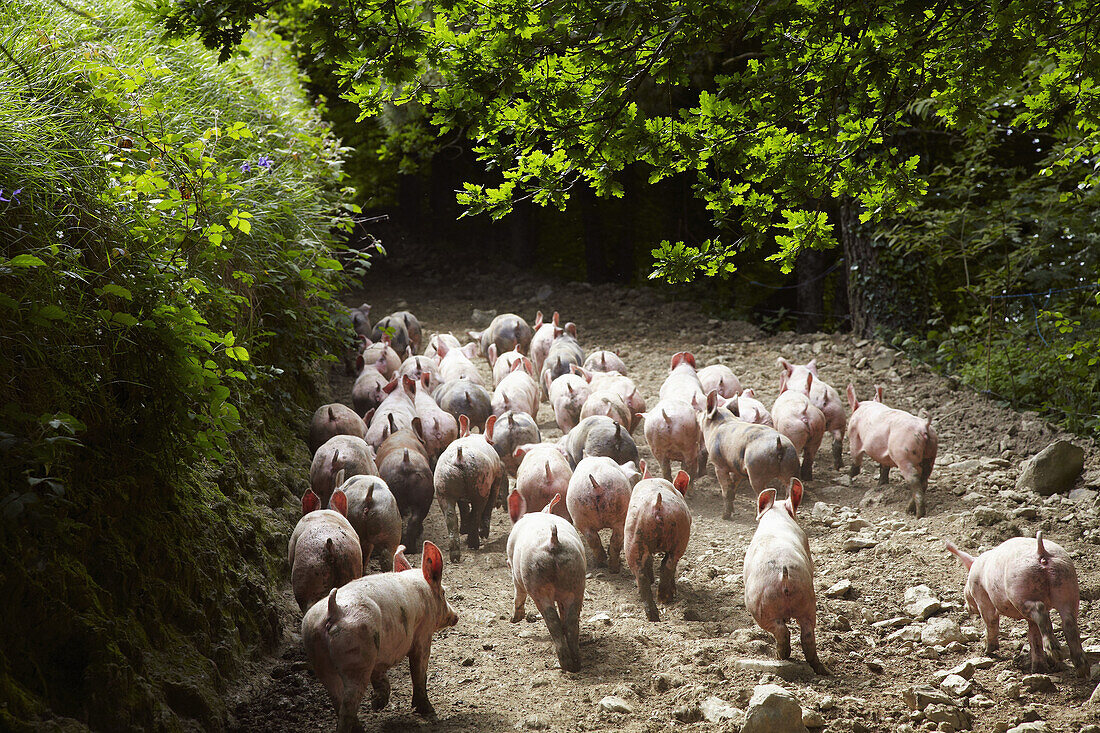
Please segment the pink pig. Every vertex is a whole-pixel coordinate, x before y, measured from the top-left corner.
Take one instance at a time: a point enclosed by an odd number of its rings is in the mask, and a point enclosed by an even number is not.
[[[434,391],[442,381],[437,362],[433,359],[423,355],[417,355],[407,359],[401,364],[396,373],[397,376],[407,376],[422,383],[424,375],[428,375],[427,386],[429,391]]]
[[[472,360],[477,354],[477,348],[475,344],[468,344],[460,348],[452,348],[448,344],[440,342],[437,346],[439,357],[439,374],[443,383],[448,383],[461,379],[465,379],[480,386],[485,386],[479,371]]]
[[[515,490],[522,496],[528,511],[539,511],[549,504],[555,495],[568,496],[568,488],[573,472],[566,458],[558,446],[547,443],[524,444],[514,450],[514,457],[520,461],[516,474],[516,483]],[[571,521],[565,499],[557,504],[553,512]]]
[[[701,410],[705,403],[705,396],[696,369],[696,363],[694,355],[690,352],[678,352],[672,356],[670,370],[659,391],[660,400],[671,399],[677,399],[692,405],[694,409]]]
[[[431,336],[428,340],[423,355],[428,358],[432,359],[438,363],[442,357],[439,353],[440,346],[445,346],[451,349],[459,349],[463,346],[456,337],[450,333],[438,333]]]
[[[382,403],[387,395],[384,388],[390,381],[381,373],[373,369],[364,369],[357,377],[352,387],[351,396],[354,409],[358,414],[363,415],[376,408]]]
[[[364,339],[364,349],[355,360],[358,373],[362,373],[365,369],[370,368],[379,372],[388,380],[392,378],[402,362],[397,352],[392,348],[388,337],[384,337],[381,341],[372,342],[368,339]]]
[[[706,457],[702,430],[697,419],[697,413],[685,402],[673,399],[660,401],[652,410],[638,416],[645,419],[644,435],[654,457],[660,464],[662,476],[667,480],[672,480],[671,461],[676,459],[689,477],[699,476],[705,471]]]
[[[601,415],[609,417],[629,431],[634,419],[633,415],[623,399],[618,393],[610,390],[600,389],[591,393],[582,407],[580,414],[581,419],[594,415]]]
[[[918,519],[925,514],[924,496],[938,449],[938,438],[929,418],[922,419],[902,410],[882,405],[883,387],[876,386],[874,401],[858,402],[853,385],[848,385],[847,394],[852,413],[848,426],[849,443],[853,462],[850,474],[854,477],[859,474],[864,454],[880,464],[879,485],[885,485],[888,481],[889,468],[897,467],[910,487],[913,497],[908,507]]]
[[[641,423],[634,415],[646,412],[646,404],[633,381],[629,378],[617,372],[593,372],[573,366],[573,372],[588,380],[592,394],[602,390],[616,393],[622,398],[628,410],[629,424],[623,424],[632,434]]]
[[[361,728],[358,718],[359,705],[369,686],[373,687],[372,705],[376,710],[385,707],[390,697],[390,684],[385,675],[388,669],[408,656],[413,689],[412,706],[421,715],[434,718],[435,712],[427,696],[427,668],[432,637],[436,631],[456,625],[457,615],[446,599],[441,580],[443,561],[439,548],[430,542],[424,542],[422,570],[413,570],[405,558],[402,545],[394,555],[394,572],[366,576],[332,591],[305,614],[301,628],[303,645],[311,666],[337,707],[339,733],[350,733]]]
[[[741,384],[730,368],[722,364],[714,364],[698,371],[698,378],[701,384],[703,393],[708,395],[711,390],[716,390],[721,397],[729,399],[740,394],[742,390]]]
[[[446,448],[436,464],[434,475],[436,499],[445,518],[450,539],[449,552],[451,561],[457,561],[461,558],[460,533],[466,534],[468,547],[475,550],[480,548],[480,539],[488,537],[492,509],[501,490],[507,491],[508,477],[501,460],[485,434],[470,435],[468,420],[464,414],[460,419],[460,437]]]
[[[771,414],[761,402],[757,400],[753,389],[743,389],[741,393],[728,401],[727,405],[733,414],[746,422],[763,425],[774,428],[774,422]]]
[[[663,603],[670,603],[674,597],[676,568],[688,545],[692,520],[691,513],[683,497],[689,482],[688,473],[680,471],[673,482],[646,477],[635,486],[632,492],[624,525],[626,562],[633,574],[649,620],[659,622],[659,615],[652,591],[654,555],[664,553],[661,564],[658,598]]]
[[[596,566],[607,565],[612,573],[618,573],[620,569],[620,554],[624,540],[624,526],[632,488],[642,478],[634,463],[630,462],[620,465],[609,457],[600,456],[583,458],[578,464],[570,480],[566,498],[567,508],[575,526],[586,539],[594,554]],[[605,552],[598,532],[606,527],[611,529],[609,550]]]
[[[539,387],[532,375],[533,365],[528,357],[522,357],[517,361],[513,362],[510,373],[505,376],[495,388],[491,402],[493,414],[498,416],[509,410],[517,411],[526,413],[537,421],[537,415],[540,404]]]
[[[340,485],[335,483],[338,473],[343,470],[347,477],[358,475],[378,475],[373,449],[362,438],[346,435],[338,435],[331,438],[314,453],[309,474],[311,488],[320,499],[322,505],[326,505],[335,486]]]
[[[288,562],[291,568],[291,582],[295,598],[301,610],[305,611],[333,589],[363,575],[362,552],[357,533],[346,517],[348,510],[347,496],[338,489],[332,492],[328,509],[321,509],[320,498],[309,489],[302,498],[303,515],[294,528],[288,544]]]
[[[801,477],[804,482],[812,480],[814,459],[822,441],[825,430],[825,418],[822,412],[814,406],[805,392],[792,389],[785,376],[781,378],[780,394],[773,405],[772,412],[776,430],[790,439],[798,453],[802,453]],[[813,381],[813,375],[807,372],[805,376],[808,381]],[[809,387],[808,382],[805,386],[807,392]]]
[[[965,589],[965,595],[970,613],[980,615],[986,627],[985,653],[992,654],[999,646],[999,622],[1001,616],[1027,620],[1032,672],[1044,671],[1049,660],[1051,668],[1061,668],[1062,651],[1053,634],[1049,610],[1058,610],[1071,658],[1081,678],[1089,678],[1089,666],[1083,650],[1078,625],[1079,603],[1079,586],[1074,564],[1068,553],[1055,542],[1044,542],[1040,530],[1034,539],[1019,537],[1012,538],[975,558],[947,542],[946,549],[956,555],[969,572]]]
[[[832,448],[834,468],[839,470],[842,465],[842,446],[847,420],[847,416],[843,403],[836,389],[821,380],[818,374],[816,359],[804,365],[792,364],[780,356],[778,363],[787,374],[789,389],[801,390],[807,382],[806,374],[812,374],[813,378],[807,394],[814,405],[823,412],[826,424],[825,430],[833,436]]]
[[[417,383],[408,376],[394,379],[383,388],[387,393],[386,399],[372,412],[366,413],[369,424],[364,439],[377,452],[386,436],[395,429],[402,429],[410,427],[413,419],[418,416],[414,400]]]
[[[552,512],[562,498],[556,494],[541,512],[529,513],[522,494],[514,488],[508,499],[509,513],[514,524],[507,542],[507,564],[510,568],[515,590],[513,624],[523,619],[526,599],[529,595],[543,617],[549,631],[562,669],[574,672],[580,668],[579,628],[581,609],[583,604],[587,565],[583,539],[571,523]]]
[[[533,334],[531,326],[520,316],[510,313],[497,315],[484,331],[468,331],[467,333],[477,346],[477,353],[488,357],[488,348],[490,344],[495,344],[498,353],[503,353],[512,349],[516,349],[524,354],[528,353]]]
[[[569,432],[580,420],[580,411],[591,392],[589,384],[584,378],[575,374],[566,374],[554,379],[550,386],[549,393],[549,399],[554,411],[556,423],[563,433]]]
[[[313,414],[309,429],[309,448],[312,456],[326,442],[333,436],[343,434],[355,436],[366,439],[366,426],[363,419],[350,408],[340,403],[331,403],[319,407]]]
[[[813,581],[814,567],[806,534],[796,521],[795,514],[802,498],[803,488],[798,479],[792,479],[789,498],[777,505],[775,489],[767,489],[758,496],[757,529],[745,555],[743,575],[746,607],[761,628],[775,636],[777,644],[777,659],[788,660],[791,654],[790,635],[786,620],[793,619],[799,624],[802,649],[807,661],[817,674],[830,674],[818,657],[815,638],[816,616],[816,596]]]
[[[419,383],[414,382],[414,392],[413,403],[416,415],[421,421],[421,430],[430,461],[433,465],[445,448],[458,437],[458,423],[455,417],[438,405],[429,392],[430,375],[426,373],[421,375]]]
[[[560,317],[558,312],[554,312],[551,322],[544,322],[542,312],[538,310],[534,324],[534,333],[530,345],[530,357],[535,367],[535,374],[541,374],[542,367],[546,359],[557,330],[560,326]]]
[[[584,369],[591,372],[612,373],[617,373],[627,377],[628,373],[625,364],[619,356],[613,352],[606,350],[599,350],[588,355],[583,365]]]
[[[357,533],[362,551],[362,563],[364,571],[368,570],[370,560],[375,551],[382,551],[381,567],[384,572],[392,569],[392,554],[401,542],[402,518],[395,498],[384,480],[374,475],[351,476],[344,482],[342,472],[337,478],[339,488],[347,497],[347,518]]]

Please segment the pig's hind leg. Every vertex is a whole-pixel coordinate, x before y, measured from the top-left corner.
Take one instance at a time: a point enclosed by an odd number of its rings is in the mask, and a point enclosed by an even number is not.
[[[833,438],[832,445],[832,453],[834,469],[839,471],[843,465],[842,457],[843,439],[843,431],[836,430],[831,433]]]
[[[672,551],[665,554],[661,564],[659,573],[660,579],[658,587],[658,599],[663,603],[668,604],[673,601],[675,593],[675,577],[676,569],[679,559]]]
[[[649,621],[656,622],[660,620],[658,609],[654,599],[652,587],[653,579],[653,555],[647,553],[646,557],[640,564],[639,570],[636,574],[636,582],[640,596],[646,609],[646,614]]]
[[[829,670],[823,665],[818,656],[816,645],[815,626],[812,621],[799,622],[800,638],[803,652],[808,663],[815,672],[820,675],[830,675]]]
[[[461,557],[461,548],[459,536],[460,525],[456,510],[455,503],[449,500],[441,494],[438,497],[438,503],[446,521],[449,538],[449,558],[451,562],[458,562]]]
[[[1047,667],[1057,670],[1061,667],[1062,651],[1054,636],[1049,611],[1044,603],[1037,601],[1030,601],[1023,604],[1028,622],[1028,633],[1029,639],[1032,671],[1037,672]]]
[[[430,645],[431,637],[428,635],[427,642],[422,644],[414,643],[408,655],[409,659],[413,690],[412,705],[415,711],[424,717],[435,718],[436,714],[434,708],[428,698],[426,690],[427,674],[427,666],[430,655]]]
[[[776,658],[780,660],[786,660],[790,658],[791,654],[790,633],[785,619],[773,619],[770,626],[761,625],[764,630],[772,634],[776,640]]]
[[[565,631],[554,600],[550,600],[534,597],[532,598],[543,617],[551,637],[561,668],[567,671],[576,671],[566,638]]]
[[[1082,678],[1088,678],[1090,670],[1082,645],[1075,609],[1071,608],[1057,608],[1062,623],[1062,627],[1065,634],[1071,660]]]
[[[521,582],[518,577],[513,577],[515,590],[514,601],[514,612],[510,622],[517,623],[525,617],[525,605],[527,597],[526,589]]]
[[[598,529],[588,528],[581,531],[594,555],[595,566],[600,567],[607,565],[607,553],[603,547]]]
[[[608,565],[610,572],[618,574],[621,568],[621,558],[624,541],[624,529],[622,523],[617,526],[612,528],[608,551]]]
[[[567,605],[559,604],[567,648],[572,659],[572,663],[568,670],[575,671],[580,668],[579,629],[581,609],[583,597],[583,593],[580,598]]]
[[[735,482],[731,473],[715,464],[715,474],[719,484],[723,498],[723,509],[722,520],[731,520],[732,516],[734,495],[739,481]]]

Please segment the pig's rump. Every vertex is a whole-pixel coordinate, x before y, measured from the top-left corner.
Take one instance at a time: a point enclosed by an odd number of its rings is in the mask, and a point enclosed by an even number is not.
[[[805,558],[798,553],[780,551],[767,553],[767,557],[746,558],[745,585],[746,607],[761,626],[771,629],[771,622],[795,619],[801,621],[814,619],[816,615],[815,598],[813,591],[813,579]]]

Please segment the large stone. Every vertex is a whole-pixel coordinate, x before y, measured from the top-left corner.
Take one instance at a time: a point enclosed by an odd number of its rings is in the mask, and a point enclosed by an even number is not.
[[[1042,721],[1033,721],[1019,724],[1008,729],[1007,733],[1050,733],[1050,729],[1046,722]]]
[[[1090,706],[1100,707],[1100,684],[1098,684],[1088,700],[1087,704]]]
[[[1033,491],[1045,496],[1069,492],[1083,469],[1085,453],[1084,449],[1067,441],[1059,440],[1046,447],[1039,453],[1022,464],[1016,485],[1017,489]]]
[[[944,692],[926,685],[918,685],[905,690],[902,694],[903,700],[911,710],[923,710],[932,704],[947,705],[955,705],[956,701]]]
[[[606,696],[599,701],[598,706],[601,712],[610,713],[631,713],[633,709],[631,705],[623,698],[615,696]]]
[[[705,699],[699,706],[704,719],[708,722],[715,723],[727,720],[741,721],[745,716],[744,712],[716,696],[712,696]]]
[[[825,593],[826,597],[833,598],[842,598],[849,594],[852,588],[852,582],[848,579],[842,579],[826,590]]]
[[[1007,516],[1003,511],[984,505],[978,505],[972,511],[974,517],[977,524],[984,526],[990,526],[1006,520]]]
[[[780,686],[768,684],[756,686],[749,703],[741,733],[809,733],[802,721],[802,708],[797,698],[791,693]]]
[[[815,679],[815,673],[809,665],[803,662],[797,662],[789,660],[759,659],[745,658],[734,661],[734,666],[739,669],[757,673],[769,673],[787,681],[810,680]]]
[[[906,613],[921,620],[925,620],[938,613],[943,609],[941,602],[933,596],[929,587],[923,584],[906,589],[904,596],[904,602],[903,607]]]
[[[924,711],[924,715],[926,719],[935,723],[948,723],[956,730],[968,730],[971,726],[971,722],[970,717],[966,710],[956,706],[953,700],[950,705],[936,704],[929,705]]]
[[[940,683],[941,687],[957,697],[967,697],[975,691],[975,686],[973,682],[959,675],[953,674],[948,674]]]
[[[492,309],[488,310],[482,310],[474,308],[472,312],[471,319],[471,323],[474,328],[482,329],[486,328],[497,315],[497,311]]]
[[[927,646],[945,646],[954,641],[961,643],[967,641],[957,623],[950,619],[941,617],[932,619],[921,629],[921,642]]]

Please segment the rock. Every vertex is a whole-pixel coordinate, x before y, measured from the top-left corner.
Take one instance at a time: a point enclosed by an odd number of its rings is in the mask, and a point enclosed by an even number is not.
[[[977,694],[970,698],[969,703],[969,707],[973,708],[986,709],[994,707],[996,703],[989,697],[981,694]]]
[[[552,287],[548,285],[543,285],[536,291],[536,301],[543,302],[549,299],[554,292]]]
[[[845,527],[848,531],[857,532],[860,530],[871,526],[870,522],[857,516],[856,518],[850,519],[845,523]]]
[[[849,594],[852,588],[852,582],[848,579],[842,579],[826,590],[825,593],[826,597],[831,598],[842,598]]]
[[[968,660],[946,671],[948,675],[956,675],[968,680],[972,678],[974,671],[979,668],[972,660]]]
[[[870,659],[864,660],[865,665],[867,666],[869,670],[875,673],[883,673],[885,666],[885,661],[879,658]]]
[[[524,721],[523,725],[525,729],[536,730],[543,730],[548,728],[551,726],[551,722],[548,716],[541,714],[535,714],[527,717]]]
[[[675,720],[685,723],[693,723],[702,720],[704,716],[699,705],[695,704],[691,705],[684,705],[673,708],[672,715]]]
[[[1035,721],[1022,723],[1008,729],[1007,733],[1050,733],[1050,727],[1043,721]]]
[[[1029,505],[1022,505],[1013,510],[1012,515],[1015,518],[1029,520],[1037,519],[1039,515],[1038,509]]]
[[[932,704],[949,705],[954,705],[955,701],[945,693],[941,691],[926,685],[917,685],[902,692],[902,697],[907,706],[912,710],[923,710]]]
[[[965,638],[956,622],[948,618],[933,618],[921,630],[921,642],[927,646],[944,646],[952,641],[965,642]]]
[[[843,550],[850,552],[855,552],[864,549],[875,547],[878,543],[877,541],[866,537],[855,536],[846,538],[843,544]]]
[[[982,526],[989,526],[1007,520],[1007,515],[1000,510],[984,505],[977,505],[972,511],[975,521]]]
[[[1049,676],[1042,674],[1029,674],[1021,677],[1021,682],[1030,692],[1056,692],[1056,687],[1053,681]]]
[[[896,630],[887,635],[885,641],[890,642],[898,640],[911,642],[920,641],[922,630],[920,626],[911,624]]]
[[[727,720],[739,720],[744,718],[744,712],[716,696],[712,696],[705,699],[699,706],[704,719],[708,722],[715,723]]]
[[[970,472],[981,468],[982,464],[979,459],[965,459],[950,464],[945,467],[948,469],[963,472]]]
[[[991,668],[996,662],[996,660],[990,657],[975,657],[967,660],[964,664],[970,664],[975,669],[982,670]]]
[[[595,625],[603,625],[610,626],[612,623],[611,617],[605,613],[599,613],[588,619],[587,623]]]
[[[482,310],[474,308],[472,312],[471,321],[473,328],[478,329],[483,329],[490,325],[491,321],[497,316],[497,310]]]
[[[905,590],[903,607],[906,613],[921,620],[925,620],[938,613],[943,609],[941,602],[932,596],[931,589],[925,585],[918,585]]]
[[[1090,503],[1095,502],[1097,497],[1100,493],[1094,490],[1085,488],[1070,490],[1069,497],[1070,500],[1076,502]]]
[[[798,700],[788,690],[776,685],[757,685],[749,702],[742,733],[809,733],[802,721],[802,709]]]
[[[631,713],[633,710],[632,706],[623,698],[615,696],[607,696],[599,700],[598,707],[601,712],[610,713]]]
[[[1044,496],[1069,492],[1083,469],[1085,453],[1084,449],[1064,440],[1059,440],[1046,447],[1039,453],[1023,463],[1016,484],[1017,489],[1034,491]]]
[[[965,730],[971,728],[970,716],[966,711],[956,706],[953,700],[950,705],[938,704],[931,704],[924,711],[924,715],[926,719],[935,723],[948,723],[956,730]]]
[[[884,371],[893,365],[895,359],[893,352],[886,352],[872,358],[870,361],[871,368],[876,372],[880,372]]]
[[[975,686],[973,682],[959,675],[953,674],[948,674],[940,683],[940,687],[946,690],[957,697],[964,697],[968,696],[974,692]]]
[[[787,681],[806,680],[813,680],[816,676],[812,668],[804,662],[796,662],[789,660],[767,660],[746,658],[734,661],[735,668],[752,672],[772,674]]]
[[[1093,706],[1100,707],[1100,684],[1098,684],[1088,700],[1087,705]]]
[[[825,721],[823,716],[818,712],[807,708],[803,708],[802,715],[802,723],[808,728],[820,728],[825,726]]]
[[[873,628],[880,629],[894,628],[908,625],[910,620],[908,617],[902,616],[898,616],[887,619],[874,622],[871,624]]]

